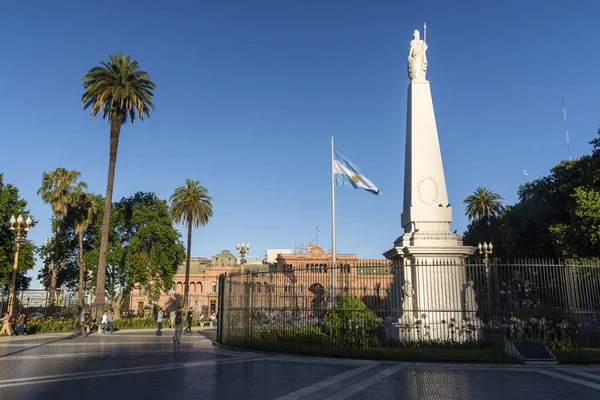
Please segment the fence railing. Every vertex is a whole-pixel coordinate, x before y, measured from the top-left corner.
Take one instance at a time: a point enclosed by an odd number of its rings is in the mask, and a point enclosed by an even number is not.
[[[34,315],[46,317],[71,316],[77,314],[78,298],[77,293],[73,293],[59,290],[56,291],[55,300],[52,306],[49,301],[49,291],[42,289],[30,289],[18,292],[15,294],[14,310],[14,315],[17,316],[22,313],[29,315]],[[9,292],[0,292],[0,312],[3,316],[8,310],[8,304]]]
[[[466,262],[435,261],[395,264],[387,260],[377,260],[336,265],[335,270],[326,264],[281,265],[276,271],[221,275],[219,283],[219,321],[217,338],[221,343],[258,348],[325,354],[421,358],[421,354],[437,354],[426,349],[443,349],[444,357],[452,358],[453,350],[460,357],[480,359],[484,352],[494,361],[503,351],[505,339],[523,339],[542,340],[563,360],[600,360],[600,266],[548,260],[483,261],[474,259]]]

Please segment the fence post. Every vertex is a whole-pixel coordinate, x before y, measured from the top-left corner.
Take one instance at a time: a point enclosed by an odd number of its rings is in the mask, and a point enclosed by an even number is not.
[[[222,343],[222,338],[224,314],[224,300],[223,302],[224,296],[224,284],[227,273],[219,274],[218,281],[218,292],[217,305],[218,309],[217,318],[217,331],[216,340],[218,343]]]

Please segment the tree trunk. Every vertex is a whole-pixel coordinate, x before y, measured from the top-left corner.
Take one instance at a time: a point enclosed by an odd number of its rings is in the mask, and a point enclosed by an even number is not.
[[[121,312],[123,304],[125,297],[123,292],[120,292],[115,298],[111,300],[111,307],[113,310],[113,320],[117,320],[121,319]]]
[[[102,223],[101,240],[98,265],[96,292],[92,314],[94,314],[99,322],[101,320],[105,305],[105,286],[108,245],[110,226],[110,219],[115,171],[117,156],[118,144],[121,126],[121,120],[118,116],[111,119],[110,130],[110,148],[108,176],[103,218]]]
[[[191,249],[192,227],[192,222],[191,218],[188,218],[188,235],[187,246],[186,269],[185,274],[184,293],[183,306],[184,310],[187,310],[189,301],[189,279],[190,269]]]
[[[52,266],[50,285],[49,294],[49,305],[54,307],[55,299],[55,294],[56,290],[57,278],[59,254],[59,235],[60,231],[59,224],[59,220],[60,219],[56,218],[56,232],[55,239],[54,260]]]
[[[83,232],[78,233],[79,249],[78,259],[79,275],[78,298],[79,307],[83,308],[85,304],[84,276],[83,253]]]

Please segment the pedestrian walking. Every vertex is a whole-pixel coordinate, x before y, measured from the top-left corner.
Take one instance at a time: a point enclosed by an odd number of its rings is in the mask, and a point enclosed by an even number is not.
[[[109,332],[111,335],[113,332],[113,317],[114,317],[112,309],[108,309],[107,314],[107,324],[106,329],[110,331]]]
[[[82,307],[78,305],[78,336],[86,337],[85,328],[85,313]]]
[[[0,322],[3,322],[2,328],[0,331],[0,335],[7,334],[9,337],[13,334],[11,326],[12,321],[12,317],[8,314],[10,313],[5,313],[5,315],[1,320],[0,318]]]
[[[191,306],[187,314],[187,321],[188,326],[185,332],[192,333],[192,329],[193,313],[193,309]]]
[[[100,330],[101,328],[102,333],[106,333],[107,321],[107,312],[106,310],[103,314],[101,322]]]
[[[158,327],[156,333],[157,336],[162,336],[162,322],[164,310],[161,308],[158,312],[157,319],[157,323]]]
[[[170,329],[175,328],[175,321],[176,311],[174,308],[170,313],[170,326],[168,327],[172,328]]]
[[[175,332],[173,337],[174,343],[180,343],[182,333],[183,329],[183,322],[184,314],[183,307],[179,307],[175,314]]]
[[[210,324],[211,328],[215,326],[214,325],[216,321],[216,314],[213,312],[210,316]]]

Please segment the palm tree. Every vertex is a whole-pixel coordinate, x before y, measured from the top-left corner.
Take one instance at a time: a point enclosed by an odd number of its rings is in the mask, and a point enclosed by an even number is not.
[[[201,186],[199,181],[195,181],[190,179],[186,179],[186,185],[176,188],[174,192],[170,197],[170,214],[172,219],[177,223],[183,225],[187,225],[188,231],[185,282],[183,306],[185,310],[188,305],[191,249],[192,227],[205,226],[213,215],[212,204],[213,199],[208,195],[208,191],[205,187]]]
[[[50,286],[49,302],[52,306],[54,303],[58,269],[59,241],[58,239],[63,221],[69,212],[69,206],[75,194],[88,187],[85,182],[81,182],[77,183],[81,175],[78,171],[70,170],[63,168],[58,168],[50,172],[44,172],[42,179],[42,185],[36,193],[41,196],[43,202],[51,205],[55,220],[55,228],[56,232],[55,243],[54,260],[52,267]]]
[[[96,294],[94,304],[96,319],[100,319],[104,309],[105,299],[105,286],[110,218],[114,179],[119,137],[121,128],[128,120],[133,123],[136,117],[143,121],[144,116],[149,116],[150,110],[155,108],[152,102],[153,92],[155,85],[150,79],[148,74],[140,69],[137,62],[119,52],[109,56],[110,62],[101,62],[101,66],[92,68],[83,78],[83,86],[85,90],[82,99],[85,109],[91,108],[91,112],[94,117],[100,112],[110,123],[110,144],[109,163],[99,256],[97,276]]]
[[[87,229],[95,218],[97,210],[97,200],[93,195],[85,192],[79,192],[74,195],[70,207],[72,213],[73,221],[74,231],[78,238],[78,247],[79,245],[78,259],[79,279],[78,294],[79,306],[83,308],[84,306],[84,270],[83,257],[84,253],[83,242],[84,235]]]
[[[485,219],[488,223],[490,218],[499,216],[504,209],[501,203],[502,197],[498,194],[485,187],[478,187],[474,192],[474,193],[466,198],[463,203],[466,204],[466,210],[465,215],[468,216],[469,220],[480,220]]]

